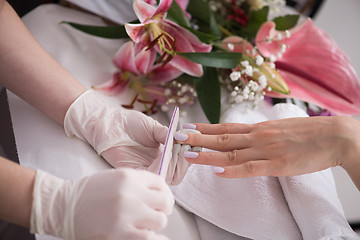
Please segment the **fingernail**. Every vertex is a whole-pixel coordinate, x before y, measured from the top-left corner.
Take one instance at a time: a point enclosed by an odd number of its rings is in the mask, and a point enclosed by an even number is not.
[[[183,156],[186,158],[196,158],[200,155],[196,152],[186,151],[183,153]]]
[[[215,173],[222,173],[226,170],[224,168],[220,167],[213,167],[214,174]]]
[[[174,135],[174,139],[178,140],[179,141],[184,141],[188,139],[188,135],[180,132],[176,132]]]
[[[183,129],[196,129],[196,125],[189,123],[184,123],[182,126]]]

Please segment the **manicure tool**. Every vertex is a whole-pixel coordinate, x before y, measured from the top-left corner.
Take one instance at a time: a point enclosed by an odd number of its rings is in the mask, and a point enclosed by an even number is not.
[[[160,168],[159,166],[158,175],[160,175],[164,180],[166,177],[167,173],[169,164],[172,158],[172,153],[174,138],[173,139],[175,132],[176,132],[179,120],[179,107],[175,107],[174,111],[173,112],[168,131],[164,147],[164,150],[161,159]]]

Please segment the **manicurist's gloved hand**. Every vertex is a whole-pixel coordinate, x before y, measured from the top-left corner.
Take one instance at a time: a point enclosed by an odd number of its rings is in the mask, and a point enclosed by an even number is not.
[[[101,172],[78,180],[63,180],[41,171],[37,171],[34,185],[30,229],[32,233],[46,234],[61,237],[68,240],[81,239],[88,240],[114,239],[150,240],[148,239],[164,240],[168,238],[155,232],[164,228],[167,223],[167,216],[171,213],[174,202],[172,194],[164,180],[154,174],[142,170],[126,169],[116,169]]]
[[[84,93],[74,101],[67,111],[64,121],[64,128],[67,135],[76,137],[91,144],[96,151],[103,156],[103,158],[115,168],[124,167],[146,169],[152,172],[156,173],[160,164],[163,147],[168,129],[155,120],[138,111],[112,107],[101,100],[93,90],[89,90]],[[175,171],[169,171],[170,174],[166,177],[166,182],[170,184],[174,182],[172,177],[176,176],[175,182],[180,182],[179,175],[182,179],[186,172],[179,173],[177,169],[184,169],[184,167],[175,168]],[[179,161],[179,164],[187,162],[185,161]]]

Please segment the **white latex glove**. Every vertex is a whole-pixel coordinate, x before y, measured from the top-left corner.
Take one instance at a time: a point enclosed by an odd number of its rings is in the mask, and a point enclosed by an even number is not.
[[[88,240],[115,239],[149,240],[150,239],[163,240],[167,238],[154,232],[160,230],[167,225],[167,215],[171,213],[174,202],[172,194],[164,180],[154,174],[145,171],[130,169],[118,169],[105,171],[77,180],[63,180],[41,171],[37,171],[34,185],[30,229],[32,233],[46,234],[61,237],[67,240],[80,239]]]
[[[121,167],[127,167],[145,169],[156,173],[160,163],[163,150],[163,144],[165,141],[168,128],[146,115],[137,111],[111,107],[102,101],[93,90],[89,90],[76,99],[73,104],[69,107],[64,120],[64,127],[65,131],[68,136],[75,136],[82,140],[91,144],[96,151],[103,156],[106,161],[116,168]],[[171,183],[173,176],[169,175],[166,178],[168,183]],[[186,172],[177,175],[185,175]]]
[[[183,155],[185,151],[199,152],[203,151],[201,147],[193,147],[189,145],[179,144],[180,143],[175,143],[173,147],[172,154],[172,159],[169,164],[168,169],[166,182],[170,183],[172,185],[176,185],[180,184],[184,177],[188,169],[191,165],[191,163],[187,161]],[[187,134],[189,133],[194,134],[201,134],[199,131],[191,129],[182,129],[177,132],[179,132]],[[171,179],[168,179],[169,176],[171,176]]]

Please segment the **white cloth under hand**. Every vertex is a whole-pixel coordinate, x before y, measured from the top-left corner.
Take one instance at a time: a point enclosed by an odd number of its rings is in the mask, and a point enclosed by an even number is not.
[[[320,172],[294,177],[258,177],[242,179],[226,179],[216,176],[213,172],[211,166],[192,165],[181,184],[172,188],[177,202],[185,208],[217,226],[237,235],[253,239],[285,240],[292,239],[340,239],[360,239],[357,235],[352,231],[345,218],[336,190],[332,174],[329,169]],[[271,107],[265,104],[257,111],[246,109],[241,105],[229,109],[222,114],[221,122],[254,123],[263,121],[289,117],[307,117],[306,113],[296,106],[289,104],[282,104]]]

